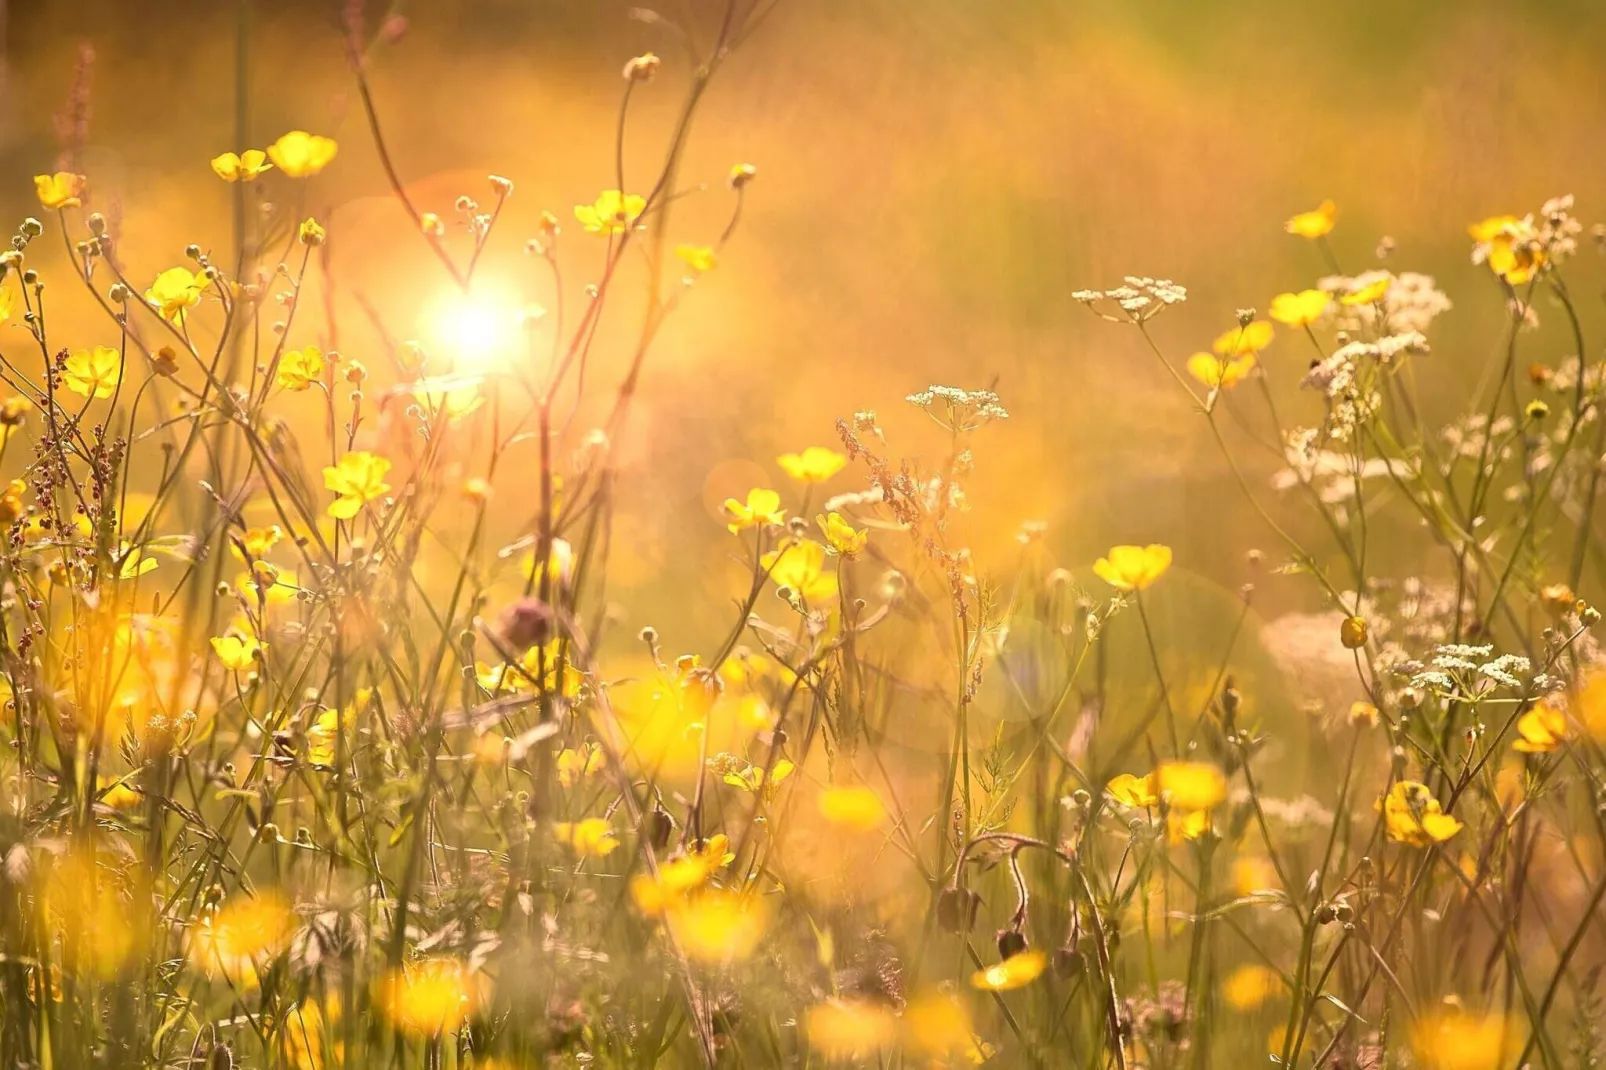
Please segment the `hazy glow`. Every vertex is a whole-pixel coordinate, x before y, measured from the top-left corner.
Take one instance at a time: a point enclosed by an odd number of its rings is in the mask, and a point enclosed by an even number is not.
[[[472,373],[502,371],[522,361],[526,348],[523,307],[509,294],[495,287],[477,287],[468,294],[454,292],[444,297],[425,313],[422,332],[429,352],[449,362],[454,371]]]

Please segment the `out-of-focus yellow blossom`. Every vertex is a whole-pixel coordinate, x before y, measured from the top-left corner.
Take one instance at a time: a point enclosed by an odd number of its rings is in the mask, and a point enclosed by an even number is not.
[[[1206,811],[1216,806],[1226,799],[1227,781],[1220,768],[1211,763],[1194,761],[1166,761],[1161,763],[1156,772],[1157,788],[1173,808],[1189,811]]]
[[[1494,273],[1513,286],[1525,284],[1547,263],[1548,257],[1530,220],[1499,214],[1469,226],[1469,234],[1478,245],[1482,258]]]
[[[341,1019],[341,1007],[338,999],[330,994],[321,1005],[311,1000],[306,1000],[287,1009],[279,1034],[281,1049],[286,1060],[297,1070],[330,1070],[344,1065],[344,1042],[335,1030]]]
[[[556,758],[556,769],[559,781],[565,787],[571,787],[584,779],[596,774],[604,765],[604,755],[599,745],[594,742],[587,742],[578,749],[572,748],[565,748],[559,752]]]
[[[1273,891],[1279,888],[1280,883],[1275,867],[1269,858],[1262,855],[1241,855],[1234,860],[1232,867],[1232,880],[1234,891],[1238,896],[1245,897],[1261,892]]]
[[[111,780],[100,778],[100,789],[99,801],[104,805],[114,810],[125,811],[133,809],[141,803],[144,796],[129,783],[131,778],[126,776]]]
[[[1382,299],[1390,287],[1393,281],[1391,277],[1385,275],[1361,287],[1340,297],[1340,303],[1346,306],[1355,306],[1372,304]]]
[[[1106,790],[1117,803],[1125,807],[1148,808],[1157,805],[1159,800],[1155,774],[1151,773],[1141,777],[1128,773],[1122,773],[1111,779],[1106,786]]]
[[[718,256],[712,247],[687,244],[678,244],[675,249],[676,256],[694,273],[699,275],[712,270],[718,265]]]
[[[1239,357],[1258,353],[1268,347],[1276,334],[1270,322],[1263,320],[1255,320],[1245,325],[1235,326],[1222,333],[1212,344],[1212,352],[1223,358]]]
[[[630,888],[633,900],[639,911],[649,917],[660,916],[706,883],[712,871],[703,857],[685,855],[660,864],[656,878],[646,872],[633,875]]]
[[[587,818],[576,822],[559,822],[554,825],[554,834],[556,839],[572,848],[576,854],[585,857],[604,857],[620,845],[617,835],[608,821],[602,818]]]
[[[212,170],[221,178],[228,182],[252,182],[261,174],[272,168],[265,152],[259,149],[249,149],[241,153],[225,152],[213,158],[210,162]]]
[[[821,483],[828,480],[842,470],[848,462],[846,456],[827,447],[809,446],[799,453],[788,453],[782,455],[776,460],[784,472],[792,479],[809,484]]]
[[[385,1018],[401,1032],[417,1037],[435,1037],[459,1029],[477,1009],[482,998],[481,987],[466,964],[450,959],[431,959],[391,973],[378,984],[377,1001]]]
[[[23,517],[26,508],[24,497],[27,487],[26,482],[19,478],[11,480],[0,494],[0,526],[10,526]]]
[[[1377,706],[1371,703],[1363,701],[1352,702],[1349,712],[1349,720],[1352,725],[1359,727],[1375,727],[1380,723],[1381,712]]]
[[[988,991],[1006,991],[1022,987],[1034,981],[1043,973],[1047,963],[1047,957],[1043,951],[1028,949],[973,974],[971,980],[972,987]]]
[[[254,638],[231,634],[211,638],[210,643],[216,655],[226,668],[235,672],[246,672],[254,668],[262,653],[268,647]]]
[[[113,979],[131,964],[138,950],[139,933],[129,923],[130,905],[109,878],[110,869],[91,853],[73,852],[53,862],[44,886],[44,904],[49,914],[76,943],[81,961],[103,979]]]
[[[241,535],[237,544],[231,541],[231,546],[236,556],[244,560],[259,560],[264,558],[283,537],[283,532],[276,524],[263,528],[249,528]]]
[[[688,856],[700,861],[712,872],[724,867],[734,860],[735,856],[730,850],[729,837],[721,833],[705,839],[688,850]]]
[[[1388,835],[1391,840],[1411,846],[1424,847],[1448,840],[1462,830],[1463,824],[1453,816],[1443,813],[1439,802],[1423,783],[1412,781],[1397,781],[1379,804],[1384,814]]]
[[[1223,996],[1228,1005],[1239,1011],[1251,1011],[1257,1009],[1280,991],[1283,986],[1282,980],[1276,971],[1264,965],[1253,964],[1240,966],[1227,976],[1222,985]]]
[[[360,688],[346,707],[340,711],[330,708],[321,709],[313,723],[307,730],[309,750],[308,759],[312,764],[333,768],[337,757],[338,737],[343,727],[348,739],[355,730],[358,716],[367,706],[372,694],[372,688]]]
[[[192,966],[208,976],[222,976],[236,987],[256,988],[259,973],[287,948],[295,927],[295,916],[287,902],[278,893],[269,891],[253,896],[237,896],[223,904],[216,912],[202,918],[190,935],[189,956]]]
[[[969,1012],[963,1003],[952,994],[934,994],[915,996],[906,1004],[902,1017],[902,1041],[908,1048],[934,1057],[934,1065],[947,1066],[951,1059],[958,1058],[975,1065],[983,1064],[992,1052],[976,1035]]]
[[[858,557],[866,547],[868,539],[868,530],[856,529],[837,512],[832,512],[828,515],[817,515],[816,522],[830,547],[834,552],[850,560]]]
[[[1587,673],[1574,699],[1574,712],[1584,728],[1597,741],[1606,742],[1606,672],[1595,671]]]
[[[209,283],[203,272],[196,272],[181,266],[167,269],[159,274],[145,293],[146,301],[166,319],[176,323],[183,323],[188,310],[199,303]]]
[[[1199,352],[1190,357],[1186,363],[1186,369],[1193,378],[1211,389],[1230,389],[1247,377],[1257,364],[1257,357],[1252,352],[1236,358],[1224,359],[1211,353]]]
[[[1424,1014],[1412,1027],[1410,1033],[1412,1049],[1426,1070],[1497,1070],[1511,1066],[1522,1043],[1522,1031],[1499,1015],[1476,1015],[1455,1008]]]
[[[302,391],[321,381],[325,373],[326,365],[324,355],[318,347],[310,345],[302,349],[290,350],[282,354],[276,371],[276,381],[281,388],[291,391]]]
[[[1316,322],[1325,312],[1331,301],[1330,295],[1324,291],[1316,289],[1308,289],[1295,293],[1284,293],[1276,295],[1272,300],[1268,313],[1271,319],[1290,327],[1303,328]]]
[[[1120,590],[1139,591],[1146,589],[1166,572],[1172,561],[1172,549],[1160,543],[1141,547],[1134,545],[1119,545],[1111,548],[1105,557],[1100,558],[1094,565],[1095,574],[1112,586]]]
[[[1173,809],[1166,813],[1167,842],[1174,845],[1197,839],[1210,829],[1211,823],[1209,811],[1188,811]]]
[[[348,520],[354,518],[365,504],[386,494],[392,487],[383,480],[392,465],[387,459],[367,451],[357,451],[343,455],[337,465],[324,467],[323,474],[326,489],[338,495],[338,499],[328,506],[327,511],[331,517]]]
[[[1515,726],[1520,737],[1513,742],[1513,749],[1527,753],[1548,753],[1558,749],[1571,735],[1565,712],[1547,697],[1522,715]]]
[[[57,172],[52,174],[42,174],[34,176],[36,192],[41,206],[49,210],[57,210],[79,206],[86,182],[83,175],[70,172]]]
[[[250,571],[241,574],[236,581],[236,589],[253,602],[281,605],[295,599],[302,589],[294,572],[281,569],[266,562],[258,560]]]
[[[789,540],[780,547],[761,555],[760,564],[778,586],[789,588],[805,601],[812,603],[820,603],[835,597],[838,591],[838,581],[835,573],[826,569],[827,551],[822,544],[808,539]]]
[[[664,918],[677,944],[688,958],[702,963],[719,964],[746,959],[755,951],[768,926],[769,909],[761,898],[711,888],[667,910]]]
[[[822,817],[831,824],[857,832],[866,832],[881,826],[887,819],[887,810],[879,795],[872,789],[863,785],[830,785],[821,790],[818,799],[818,808]]]
[[[476,673],[479,685],[489,692],[534,690],[538,687],[542,690],[570,697],[578,696],[584,677],[573,664],[560,656],[562,652],[557,640],[544,645],[537,644],[525,651],[515,664],[500,663],[493,666],[476,663]]]
[[[784,757],[776,760],[766,776],[763,766],[748,764],[743,768],[725,773],[722,778],[724,783],[755,793],[762,790],[767,798],[772,796],[777,787],[787,779],[795,770],[795,763]]]
[[[333,139],[299,130],[293,130],[283,135],[267,148],[266,154],[285,175],[294,178],[312,177],[322,171],[335,157],[339,150],[338,143]]]
[[[828,1060],[856,1060],[873,1059],[878,1051],[892,1044],[898,1034],[898,1020],[888,1006],[864,1000],[833,999],[808,1008],[805,1018],[805,1030],[810,1048]]]
[[[1297,214],[1285,222],[1285,230],[1289,233],[1309,239],[1321,238],[1331,232],[1336,222],[1337,209],[1333,200],[1324,200],[1316,209]]]
[[[622,233],[632,228],[646,207],[646,198],[633,194],[623,194],[618,190],[604,190],[591,205],[577,205],[574,210],[574,215],[588,233],[604,235],[610,235]]]
[[[779,494],[771,489],[754,488],[749,491],[745,503],[729,497],[723,507],[731,519],[728,524],[729,531],[734,534],[747,529],[768,525],[779,525],[785,522],[785,510],[781,508]]]
[[[97,345],[91,350],[76,352],[69,356],[63,365],[63,382],[69,390],[86,398],[104,399],[113,396],[120,381],[122,373],[122,355],[118,350],[107,346]]]

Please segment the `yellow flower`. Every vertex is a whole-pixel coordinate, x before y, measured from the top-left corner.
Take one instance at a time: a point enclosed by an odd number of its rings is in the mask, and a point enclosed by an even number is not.
[[[888,815],[885,806],[875,791],[864,785],[832,785],[823,789],[818,798],[818,808],[821,815],[830,823],[856,832],[866,832],[874,829],[884,823]]]
[[[897,1018],[886,1005],[863,1000],[838,1000],[834,999],[808,1008],[805,1019],[805,1029],[810,1047],[827,1060],[860,1060],[873,1059],[879,1050],[889,1046],[896,1038],[898,1027]]]
[[[1547,753],[1557,750],[1571,735],[1564,711],[1547,698],[1538,703],[1519,718],[1516,728],[1520,738],[1512,743],[1515,750],[1526,753]]]
[[[713,964],[720,964],[749,957],[757,947],[767,928],[769,910],[763,900],[726,891],[711,889],[667,910],[665,917],[669,930],[685,955],[695,961]]]
[[[811,484],[824,482],[842,470],[847,463],[847,457],[826,447],[809,446],[800,453],[787,453],[778,457],[778,464],[788,476],[801,482]]]
[[[231,634],[210,639],[210,643],[217,656],[227,669],[236,672],[250,671],[267,646],[253,638]]]
[[[131,785],[132,774],[113,780],[109,780],[103,777],[99,778],[100,791],[99,800],[102,804],[114,810],[125,811],[130,810],[137,806],[143,798],[142,794]]]
[[[687,852],[689,856],[702,862],[708,870],[712,872],[727,865],[735,859],[735,855],[729,849],[730,845],[728,836],[720,833],[701,841]]]
[[[324,354],[315,346],[308,346],[303,349],[286,351],[281,357],[276,374],[277,383],[281,388],[292,391],[302,391],[322,380],[326,369]]]
[[[189,958],[194,967],[209,976],[222,976],[235,986],[256,988],[260,971],[287,948],[295,928],[295,917],[287,902],[274,891],[252,897],[238,896],[224,903],[215,913],[203,918],[192,932],[189,944]]]
[[[122,355],[117,349],[96,345],[92,351],[80,351],[68,357],[63,368],[63,382],[69,390],[87,398],[109,398],[114,394],[122,373]]]
[[[676,256],[695,274],[703,274],[717,267],[718,259],[716,252],[711,247],[686,244],[678,244],[675,249]]]
[[[779,525],[785,522],[785,510],[781,508],[779,493],[768,489],[755,488],[750,490],[744,503],[732,498],[725,500],[724,508],[731,518],[728,528],[731,533],[738,533],[744,530],[765,525]]]
[[[323,245],[327,236],[326,228],[313,217],[309,217],[298,226],[298,240],[303,246],[314,247]]]
[[[231,546],[237,557],[250,560],[257,560],[265,557],[283,537],[283,532],[276,524],[265,528],[254,528],[246,530],[237,543],[231,542]]]
[[[756,793],[762,790],[766,798],[772,796],[776,788],[796,770],[795,762],[782,758],[775,761],[767,776],[763,767],[749,764],[739,770],[725,773],[722,778],[725,783]]]
[[[1128,773],[1123,773],[1111,779],[1106,786],[1106,790],[1118,804],[1126,807],[1143,808],[1153,807],[1158,804],[1159,800],[1155,774],[1151,773],[1141,777]]]
[[[1276,971],[1264,965],[1243,965],[1229,974],[1222,986],[1224,998],[1228,1005],[1241,1012],[1256,1010],[1281,989],[1283,981]]]
[[[638,195],[622,193],[618,190],[604,190],[592,205],[576,205],[574,212],[576,218],[590,234],[611,235],[621,233],[631,228],[645,209],[646,199]]]
[[[325,998],[323,1005],[307,1000],[290,1007],[285,1014],[280,1032],[280,1046],[286,1060],[296,1070],[323,1070],[344,1065],[344,1042],[334,1030],[341,1020],[341,1007],[338,999],[332,994]],[[326,1050],[331,1058],[326,1061]]]
[[[365,503],[375,500],[388,492],[392,487],[383,480],[392,465],[388,460],[365,450],[345,454],[336,466],[326,466],[323,470],[325,487],[339,496],[327,509],[329,515],[337,519],[353,519]]]
[[[656,878],[647,873],[638,873],[631,879],[631,892],[633,900],[642,914],[651,917],[661,916],[670,909],[684,902],[686,896],[706,883],[712,871],[707,861],[697,855],[685,855],[660,864]]]
[[[1410,1033],[1412,1048],[1426,1070],[1494,1070],[1512,1065],[1522,1040],[1520,1031],[1498,1015],[1475,1015],[1456,1009],[1426,1013],[1415,1023]]]
[[[1450,839],[1464,827],[1461,821],[1443,812],[1439,802],[1423,783],[1412,781],[1398,781],[1378,804],[1384,813],[1389,839],[1411,846],[1424,847]]]
[[[560,784],[565,787],[571,787],[582,780],[593,775],[603,767],[604,755],[599,745],[594,742],[588,742],[580,749],[566,748],[560,751],[556,759],[556,768]]]
[[[1374,303],[1382,298],[1388,290],[1392,282],[1391,276],[1385,275],[1361,287],[1340,297],[1340,303],[1346,306],[1356,306]]]
[[[571,847],[575,853],[583,857],[604,857],[620,845],[616,834],[607,820],[602,818],[587,818],[577,822],[559,822],[554,825],[554,835],[559,841]]]
[[[1211,827],[1209,811],[1186,811],[1174,809],[1167,812],[1166,818],[1167,842],[1174,845],[1197,839]]]
[[[1006,991],[1022,987],[1037,979],[1044,971],[1047,964],[1047,956],[1040,950],[1026,950],[974,974],[971,979],[972,987],[988,991]]]
[[[1285,222],[1285,230],[1289,233],[1309,239],[1321,238],[1331,232],[1336,221],[1337,208],[1333,201],[1325,199],[1317,209],[1297,214]]]
[[[1329,293],[1316,289],[1306,289],[1297,293],[1284,293],[1276,295],[1272,300],[1268,315],[1273,319],[1287,326],[1298,328],[1305,327],[1317,321],[1329,306],[1331,299]]]
[[[339,146],[333,139],[308,133],[300,130],[294,130],[283,135],[266,149],[267,155],[282,172],[291,178],[304,178],[316,175],[332,161],[338,152]]]
[[[27,489],[27,483],[21,478],[11,480],[0,494],[0,526],[9,526],[17,522],[24,514],[25,506],[24,495]]]
[[[127,542],[121,543],[117,560],[117,574],[120,579],[127,580],[143,575],[157,568],[160,563],[153,558],[146,556],[140,548],[131,547]]]
[[[1155,774],[1159,793],[1166,797],[1171,807],[1187,811],[1206,811],[1218,805],[1226,799],[1227,781],[1220,768],[1211,763],[1194,761],[1166,761],[1161,763]]]
[[[1267,320],[1255,320],[1246,325],[1236,326],[1222,333],[1213,343],[1212,350],[1215,354],[1223,358],[1238,357],[1255,354],[1265,349],[1274,338],[1274,329]]]
[[[1479,252],[1492,271],[1511,285],[1520,285],[1528,282],[1547,261],[1546,251],[1539,243],[1531,221],[1506,215],[1488,218],[1469,227],[1469,234],[1479,246]]]
[[[34,176],[37,196],[43,208],[57,210],[80,206],[85,180],[84,176],[70,172],[57,172],[53,174],[43,174]]]
[[[1117,589],[1139,591],[1146,589],[1165,573],[1172,561],[1172,549],[1162,544],[1151,544],[1145,547],[1130,545],[1119,545],[1111,548],[1106,556],[1098,560],[1094,566],[1095,574]]]
[[[228,182],[252,182],[262,173],[272,168],[272,164],[268,162],[266,153],[258,149],[249,149],[242,153],[224,152],[210,161],[211,169],[221,178]]]
[[[1257,356],[1252,353],[1226,360],[1210,353],[1199,352],[1188,358],[1186,369],[1197,381],[1212,389],[1229,389],[1248,376],[1257,363]]]
[[[1238,896],[1245,897],[1261,892],[1275,890],[1281,885],[1275,867],[1268,857],[1260,855],[1242,855],[1234,860],[1232,868],[1232,878],[1234,890]]]
[[[450,959],[434,959],[391,973],[379,983],[377,1001],[385,1017],[402,1032],[419,1037],[433,1037],[459,1029],[476,1009],[480,1000],[479,986],[466,964]]]
[[[790,589],[806,602],[822,602],[832,598],[838,593],[838,582],[835,573],[825,570],[826,550],[822,544],[807,539],[789,540],[778,549],[767,552],[760,557],[760,564],[778,586]]]
[[[169,321],[182,323],[187,311],[199,303],[208,284],[204,273],[195,272],[183,267],[174,267],[160,273],[145,294],[146,301]]]
[[[350,703],[342,710],[327,708],[320,710],[316,720],[307,730],[309,747],[308,760],[316,766],[333,767],[336,762],[338,739],[343,727],[348,737],[356,729],[357,715],[365,709],[372,695],[372,688],[359,688]]]
[[[838,512],[832,512],[827,516],[817,515],[816,522],[832,551],[851,560],[857,558],[867,545],[868,531],[855,529]]]

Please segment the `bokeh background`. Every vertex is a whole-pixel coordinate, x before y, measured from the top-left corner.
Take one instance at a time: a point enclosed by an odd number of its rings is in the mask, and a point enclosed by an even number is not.
[[[1270,541],[1244,506],[1203,426],[1133,332],[1097,321],[1068,296],[1133,273],[1172,277],[1190,287],[1190,302],[1157,322],[1157,335],[1177,362],[1215,337],[1244,308],[1327,274],[1312,245],[1282,233],[1282,220],[1330,196],[1341,208],[1333,249],[1349,272],[1372,266],[1384,234],[1397,245],[1390,267],[1433,273],[1455,302],[1419,372],[1453,412],[1493,353],[1504,316],[1492,280],[1468,262],[1467,222],[1572,191],[1587,222],[1606,199],[1606,7],[1595,3],[1355,2],[1331,8],[1272,1],[787,0],[721,72],[699,117],[683,178],[693,189],[674,218],[676,240],[710,242],[731,209],[722,178],[738,159],[760,168],[742,222],[718,269],[691,293],[653,356],[626,454],[631,460],[612,589],[630,626],[675,616],[675,647],[692,650],[727,628],[736,567],[712,509],[753,480],[781,481],[776,454],[833,440],[836,417],[876,408],[898,453],[934,456],[932,429],[900,399],[930,383],[996,387],[1014,417],[979,439],[968,534],[983,569],[1012,562],[1023,521],[1046,521],[1040,553],[1079,571],[1113,541],[1169,541],[1183,570],[1227,601],[1245,578],[1242,551]],[[362,294],[399,338],[448,284],[389,196],[353,96],[338,2],[246,2],[250,138],[235,144],[235,62],[242,7],[232,2],[57,0],[4,5],[4,66],[0,108],[0,207],[9,221],[36,210],[29,176],[56,166],[59,122],[76,77],[88,79],[88,139],[81,158],[102,210],[114,202],[124,221],[123,255],[136,279],[181,261],[184,244],[229,248],[229,189],[209,172],[207,159],[299,127],[339,138],[340,159],[309,188],[305,209],[330,220],[342,352],[360,358],[375,341],[353,301]],[[401,7],[408,31],[373,57],[371,73],[399,170],[422,208],[448,214],[458,193],[485,197],[488,171],[518,183],[484,273],[543,302],[542,280],[519,250],[545,207],[562,217],[612,183],[613,128],[625,59],[651,48],[666,58],[661,78],[635,98],[626,168],[642,182],[655,166],[689,71],[671,36],[614,0],[440,0]],[[1294,386],[1307,358],[1286,338],[1264,357],[1291,423],[1316,413]],[[673,0],[661,14],[707,33],[721,8],[709,0]],[[1590,322],[1600,318],[1599,271],[1588,248],[1573,281]],[[599,259],[569,226],[576,284]],[[80,296],[53,292],[56,333],[82,309]],[[602,338],[602,372],[619,362],[629,325]],[[298,341],[331,341],[321,317],[304,316]],[[1533,344],[1555,359],[1566,344],[1550,323]],[[105,322],[85,318],[75,346],[98,340]],[[1263,455],[1248,467],[1262,494],[1273,463]],[[1276,611],[1313,607],[1291,584]]]

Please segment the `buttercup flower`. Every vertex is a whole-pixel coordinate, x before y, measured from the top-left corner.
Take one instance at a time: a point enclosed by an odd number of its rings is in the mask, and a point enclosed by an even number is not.
[[[1213,343],[1212,351],[1222,358],[1238,357],[1255,354],[1266,348],[1274,338],[1274,330],[1271,324],[1264,320],[1255,320],[1245,325],[1233,327],[1221,334]]]
[[[556,839],[572,848],[576,854],[585,857],[604,857],[619,846],[618,837],[607,820],[602,818],[587,818],[577,822],[561,822],[554,825],[554,834]]]
[[[220,662],[228,669],[235,672],[245,672],[253,669],[266,646],[255,639],[234,634],[229,634],[224,636],[214,637],[209,641]]]
[[[1204,385],[1212,389],[1230,389],[1249,375],[1257,363],[1257,356],[1252,353],[1229,359],[1223,359],[1211,353],[1200,352],[1195,354],[1187,361],[1186,368],[1190,375]]]
[[[182,323],[188,310],[198,304],[209,283],[204,274],[184,267],[174,267],[160,273],[145,294],[146,301],[167,320]]]
[[[826,550],[822,544],[807,539],[789,540],[776,550],[768,551],[761,557],[760,562],[777,586],[789,588],[805,601],[817,603],[833,598],[838,592],[838,581],[834,572],[826,570]]]
[[[1463,823],[1451,815],[1444,814],[1438,800],[1423,783],[1412,781],[1398,781],[1378,803],[1384,814],[1388,835],[1391,840],[1411,846],[1424,847],[1450,839],[1463,828]]]
[[[392,465],[387,459],[366,451],[346,453],[337,465],[323,467],[325,487],[340,496],[326,510],[331,517],[348,520],[354,518],[365,504],[386,494],[392,487],[383,480]]]
[[[788,453],[780,456],[776,461],[785,473],[794,480],[808,484],[822,483],[840,472],[847,463],[847,457],[827,447],[811,446],[798,453]]]
[[[1273,298],[1268,313],[1271,319],[1290,327],[1300,328],[1308,326],[1317,321],[1329,306],[1331,298],[1327,292],[1317,289],[1307,289],[1296,293],[1281,293]]]
[[[34,177],[36,193],[42,207],[51,210],[57,210],[80,206],[85,183],[84,176],[69,172],[57,172],[53,174],[41,174]]]
[[[772,490],[756,488],[750,490],[744,503],[732,498],[725,500],[724,509],[731,518],[727,528],[734,534],[750,528],[768,525],[779,525],[785,522],[785,511],[780,507],[780,495]]]
[[[1119,545],[1111,548],[1107,555],[1096,562],[1094,568],[1096,575],[1119,590],[1140,591],[1146,589],[1166,572],[1172,562],[1172,549],[1159,543],[1142,547],[1131,545]]]
[[[589,234],[610,235],[622,233],[632,228],[646,207],[645,197],[632,194],[623,194],[617,190],[604,190],[593,204],[575,206],[574,215]]]
[[[827,516],[816,516],[816,522],[832,551],[849,559],[854,559],[866,548],[869,533],[865,530],[855,529],[837,512],[832,512]]]
[[[276,373],[276,381],[281,388],[292,391],[303,391],[323,379],[326,367],[324,355],[318,347],[310,345],[302,349],[288,351],[282,354]]]
[[[402,1032],[419,1037],[434,1037],[459,1029],[478,1006],[480,999],[479,987],[466,964],[452,960],[434,959],[391,974],[379,984],[378,1003],[386,1018]]]
[[[1331,232],[1335,224],[1337,211],[1336,206],[1332,200],[1325,200],[1315,210],[1299,213],[1288,220],[1285,224],[1285,230],[1289,233],[1309,239],[1321,238]]]
[[[1547,753],[1557,750],[1571,735],[1565,712],[1548,697],[1535,705],[1520,717],[1516,726],[1519,738],[1512,743],[1515,750],[1526,753]]]
[[[251,182],[274,165],[268,162],[267,155],[263,150],[249,149],[242,153],[224,152],[210,161],[211,168],[218,176],[228,182]]]
[[[719,262],[715,250],[710,247],[687,244],[678,244],[675,249],[675,254],[687,267],[692,272],[699,275],[714,269]]]
[[[1167,761],[1161,763],[1156,772],[1156,779],[1159,792],[1166,797],[1173,808],[1188,811],[1205,811],[1217,806],[1227,797],[1227,781],[1220,768],[1207,762],[1189,761]]]
[[[68,357],[63,367],[63,382],[69,390],[87,398],[105,399],[113,396],[122,374],[122,356],[119,351],[110,347],[97,345],[90,351],[80,351]]]
[[[294,130],[285,134],[268,147],[266,154],[283,173],[292,178],[307,178],[318,174],[334,159],[339,149],[337,142],[330,138],[312,134],[299,130]]]
[[[1149,808],[1158,804],[1159,798],[1155,774],[1151,773],[1141,777],[1128,773],[1123,773],[1111,779],[1106,786],[1106,791],[1119,805],[1135,808]]]
[[[995,965],[986,968],[973,974],[971,981],[973,987],[987,991],[1006,991],[1022,987],[1036,980],[1045,970],[1048,957],[1041,951],[1033,949],[1020,952]]]

